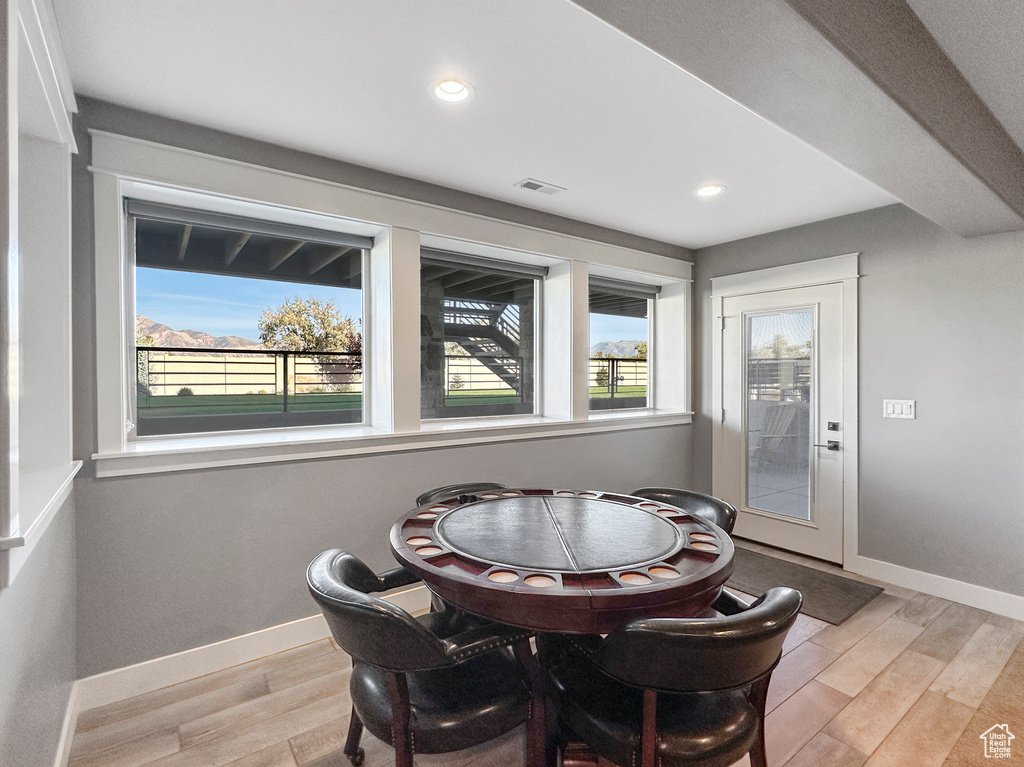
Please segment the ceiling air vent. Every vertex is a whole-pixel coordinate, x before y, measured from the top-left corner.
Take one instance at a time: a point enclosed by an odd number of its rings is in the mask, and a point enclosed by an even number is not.
[[[565,188],[530,178],[527,178],[513,185],[527,190],[540,192],[548,195],[552,195],[566,190]]]

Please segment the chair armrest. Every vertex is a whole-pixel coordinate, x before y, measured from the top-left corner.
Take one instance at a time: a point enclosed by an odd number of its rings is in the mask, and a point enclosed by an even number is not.
[[[420,582],[420,578],[411,572],[403,568],[396,568],[377,574],[377,577],[381,585],[381,590],[387,590]]]
[[[723,589],[719,596],[713,604],[713,608],[724,615],[735,615],[744,612],[750,608],[750,605],[741,600],[736,596]]]
[[[470,629],[442,641],[445,653],[456,663],[461,662],[480,654],[502,647],[510,646],[534,636],[536,632],[532,630],[495,623],[492,623]]]

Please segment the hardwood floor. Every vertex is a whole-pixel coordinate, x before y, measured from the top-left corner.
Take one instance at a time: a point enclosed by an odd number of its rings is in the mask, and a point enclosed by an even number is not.
[[[766,737],[770,767],[921,767],[986,763],[980,734],[992,726],[1024,714],[1024,693],[1017,682],[1024,667],[1024,623],[882,583],[886,590],[839,627],[801,615],[789,635],[769,692]],[[341,751],[347,729],[349,659],[327,639],[79,714],[68,767],[348,767]],[[446,755],[417,755],[416,764],[426,767],[511,767],[525,763],[525,740],[522,728],[484,746]],[[393,750],[365,733],[366,767],[393,765]],[[739,545],[842,575],[837,567],[737,540]],[[1018,747],[1024,756],[1024,730]]]

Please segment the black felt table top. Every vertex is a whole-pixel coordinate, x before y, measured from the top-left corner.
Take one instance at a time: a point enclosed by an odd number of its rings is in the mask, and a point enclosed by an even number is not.
[[[578,573],[609,570],[660,560],[680,547],[679,527],[667,519],[637,508],[597,499],[553,496],[523,496],[466,505],[447,514],[438,524],[437,533],[439,540],[454,550],[483,561],[509,566]]]

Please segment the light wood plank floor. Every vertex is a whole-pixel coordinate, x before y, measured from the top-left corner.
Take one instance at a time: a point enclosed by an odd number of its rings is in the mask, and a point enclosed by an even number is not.
[[[940,767],[968,726],[984,730],[1000,721],[972,723],[972,717],[1024,638],[1024,623],[901,588],[880,583],[886,590],[839,627],[801,615],[790,634],[769,692],[766,737],[770,767]],[[80,714],[68,767],[348,767],[341,750],[347,728],[349,659],[327,639]],[[425,767],[512,767],[525,763],[525,740],[522,728],[484,746],[452,754],[416,756],[416,763]],[[365,733],[366,767],[393,765],[393,751]],[[741,541],[736,544],[841,575],[838,567]],[[977,764],[987,763],[978,739]],[[1024,731],[1019,746],[1024,757]]]

